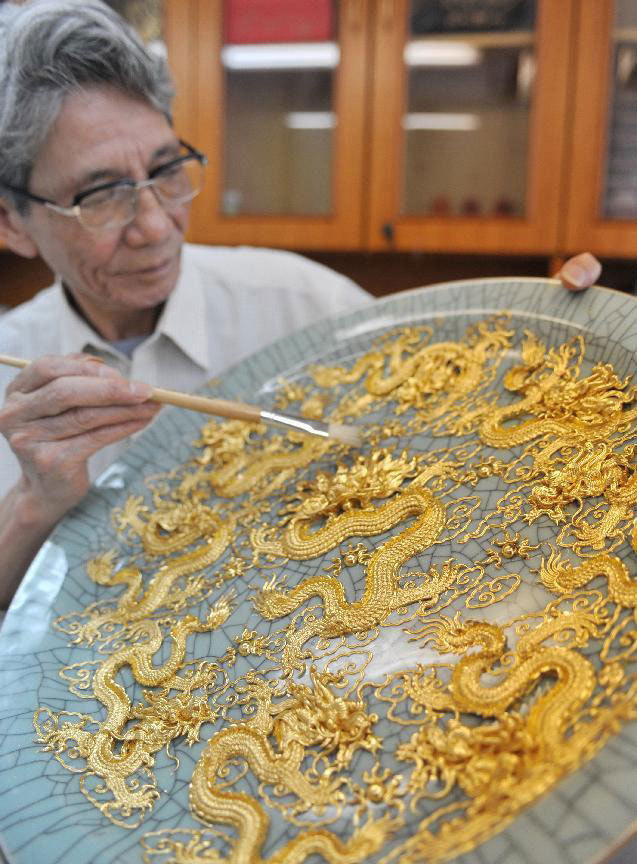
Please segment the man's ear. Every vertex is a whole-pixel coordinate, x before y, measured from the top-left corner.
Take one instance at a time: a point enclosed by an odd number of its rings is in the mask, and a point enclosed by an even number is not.
[[[37,247],[31,238],[26,227],[25,221],[7,199],[0,197],[0,242],[4,243],[9,249],[26,258],[33,258],[39,255]]]

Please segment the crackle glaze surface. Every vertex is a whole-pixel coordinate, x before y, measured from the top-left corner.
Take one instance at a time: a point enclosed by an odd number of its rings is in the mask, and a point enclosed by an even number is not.
[[[10,862],[191,862],[448,861],[476,864],[598,861],[630,827],[637,811],[637,738],[636,613],[637,403],[632,381],[637,347],[637,302],[601,287],[573,296],[552,280],[498,279],[454,283],[406,292],[292,335],[227,371],[209,392],[282,410],[362,425],[361,451],[236,423],[224,425],[185,411],[166,409],[50,537],[23,581],[0,634],[0,828],[4,853]]]

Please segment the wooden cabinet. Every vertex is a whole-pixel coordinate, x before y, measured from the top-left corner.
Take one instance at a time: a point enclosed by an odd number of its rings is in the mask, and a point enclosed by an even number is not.
[[[574,72],[570,146],[564,169],[567,181],[566,216],[561,244],[565,250],[589,249],[598,255],[625,258],[637,257],[637,3],[632,0],[581,0],[578,12],[576,44],[577,50]]]
[[[329,5],[334,38],[317,43],[325,58],[290,60],[286,49],[296,49],[295,43],[269,45],[240,45],[233,58],[224,52],[224,4],[218,0],[165,0],[165,32],[169,58],[177,79],[178,91],[187,95],[178,105],[177,123],[180,134],[193,140],[210,157],[206,186],[194,205],[189,238],[196,242],[261,245],[309,249],[360,249],[364,246],[363,203],[365,196],[369,58],[368,39],[372,0],[344,0]],[[270,47],[271,61],[255,59],[255,49]]]
[[[573,25],[573,2],[549,0],[526,4],[534,18],[526,27],[509,31],[478,30],[421,36],[414,32],[413,11],[416,4],[403,0],[380,0],[374,22],[374,60],[371,94],[372,131],[371,140],[370,199],[365,239],[369,249],[420,249],[432,251],[515,253],[551,253],[558,245],[561,189],[559,179],[564,156],[570,33]],[[407,66],[409,48],[420,53],[422,66]]]
[[[338,53],[327,87],[311,81],[306,68],[269,69],[266,61],[238,71],[226,58],[229,46],[224,37],[224,17],[229,5],[221,0],[164,0],[166,41],[179,92],[177,129],[209,154],[208,186],[195,204],[190,238],[198,242],[245,243],[306,249],[361,250],[409,250],[554,255],[564,251],[566,175],[571,160],[568,122],[576,82],[573,73],[579,19],[587,3],[582,0],[539,0],[507,4],[532,10],[530,20],[514,29],[486,26],[442,32],[416,26],[419,0],[337,0],[331,3],[333,36]],[[473,69],[458,70],[463,61],[409,60],[427,49],[462,47],[480,58]],[[409,124],[445,115],[477,125],[415,132]],[[325,122],[324,131],[283,128],[292,111]],[[422,0],[421,7],[431,19],[432,0]],[[507,2],[463,5],[493,9]]]

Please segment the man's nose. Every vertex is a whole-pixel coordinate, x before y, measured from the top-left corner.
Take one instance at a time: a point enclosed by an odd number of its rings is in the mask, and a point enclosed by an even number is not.
[[[164,207],[152,186],[147,186],[136,191],[135,214],[133,219],[128,226],[128,238],[134,242],[149,242],[156,243],[166,239],[172,228],[172,221],[170,215]]]

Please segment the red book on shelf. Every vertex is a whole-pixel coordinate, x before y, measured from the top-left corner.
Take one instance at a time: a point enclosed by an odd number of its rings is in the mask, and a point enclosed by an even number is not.
[[[326,41],[333,39],[332,22],[332,0],[225,0],[224,9],[224,43],[237,44]]]

